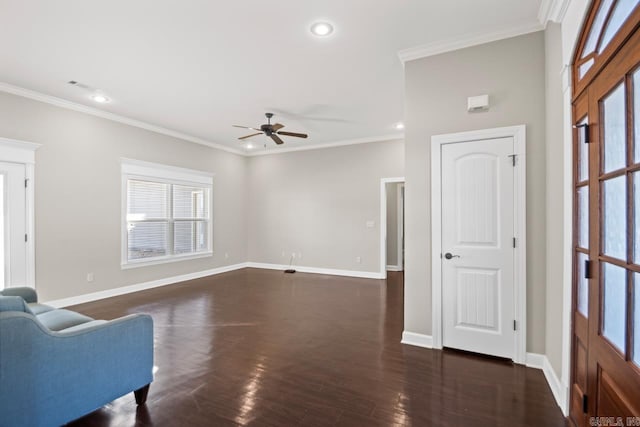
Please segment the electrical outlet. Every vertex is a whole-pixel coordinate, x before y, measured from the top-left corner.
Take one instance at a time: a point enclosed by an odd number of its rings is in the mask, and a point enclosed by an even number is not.
[[[94,280],[94,273],[90,272],[91,273],[88,273],[86,277],[88,283],[89,282],[93,282]]]
[[[356,259],[356,263],[360,264],[362,260],[363,259],[359,256],[357,256]]]
[[[228,259],[229,258],[229,254],[227,253],[225,253],[225,259]]]

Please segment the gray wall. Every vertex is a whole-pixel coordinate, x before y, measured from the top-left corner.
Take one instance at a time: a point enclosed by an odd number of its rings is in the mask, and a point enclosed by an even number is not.
[[[387,266],[397,266],[398,262],[398,253],[398,202],[399,184],[395,183],[386,183],[387,205],[386,213],[387,217],[386,225],[387,233],[386,243],[387,249],[386,254],[387,258],[386,263]]]
[[[527,351],[545,353],[546,256],[545,135],[545,75],[544,34],[539,32],[409,62],[405,66],[405,139],[406,194],[405,205],[405,331],[431,335],[430,194],[430,140],[432,135],[523,124],[527,124],[527,288]],[[491,108],[489,112],[470,114],[466,111],[467,96],[490,94]]]
[[[562,367],[562,326],[564,258],[563,253],[564,220],[563,173],[564,156],[563,137],[563,94],[561,78],[561,72],[563,67],[561,29],[559,24],[549,23],[545,32],[546,74],[546,222],[547,231],[546,236],[546,307],[547,311],[546,324],[546,353],[551,365],[559,378]]]
[[[249,261],[262,263],[287,264],[292,252],[303,256],[295,261],[296,265],[312,267],[373,272],[380,272],[380,194],[381,178],[404,176],[404,145],[402,141],[392,141],[253,157],[248,160],[249,184]],[[373,228],[366,228],[366,221],[376,221]],[[356,257],[361,257],[361,263],[356,262]]]
[[[36,153],[35,231],[36,235],[36,285],[42,300],[59,299],[242,262],[247,260],[246,205],[246,160],[240,156],[92,116],[0,92],[0,136],[44,144]],[[130,158],[207,171],[215,173],[213,189],[214,257],[125,270],[120,269],[121,215],[120,161],[121,156]],[[94,273],[96,281],[88,283],[85,276],[90,272]]]

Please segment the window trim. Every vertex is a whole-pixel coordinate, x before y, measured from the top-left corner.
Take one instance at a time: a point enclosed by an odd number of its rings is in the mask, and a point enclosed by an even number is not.
[[[208,172],[137,160],[125,158],[121,158],[121,219],[121,266],[122,270],[202,258],[213,256],[213,179],[215,174]],[[208,207],[209,211],[207,236],[208,250],[199,252],[186,254],[173,254],[144,259],[128,260],[127,197],[127,183],[129,179],[147,180],[169,184],[198,186],[209,189]]]

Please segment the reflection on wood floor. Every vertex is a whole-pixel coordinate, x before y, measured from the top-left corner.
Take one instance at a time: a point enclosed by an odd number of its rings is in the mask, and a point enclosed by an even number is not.
[[[155,362],[157,369],[146,406],[136,407],[132,393],[71,424],[75,426],[234,426],[238,425],[281,426],[564,426],[565,422],[541,371],[468,354],[424,349],[400,344],[403,327],[403,273],[390,273],[387,281],[251,269],[246,269],[81,305],[72,308],[95,318],[110,319],[131,313],[144,312],[153,316],[155,324]]]

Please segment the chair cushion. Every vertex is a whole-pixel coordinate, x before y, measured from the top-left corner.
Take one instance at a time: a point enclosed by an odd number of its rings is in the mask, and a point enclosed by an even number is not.
[[[93,319],[87,316],[71,311],[63,309],[57,309],[37,315],[37,318],[44,326],[53,331],[59,331],[71,327],[92,321]]]
[[[49,306],[44,304],[35,303],[32,303],[28,304],[29,309],[33,312],[33,314],[37,315],[50,311],[54,310],[54,307]]]

